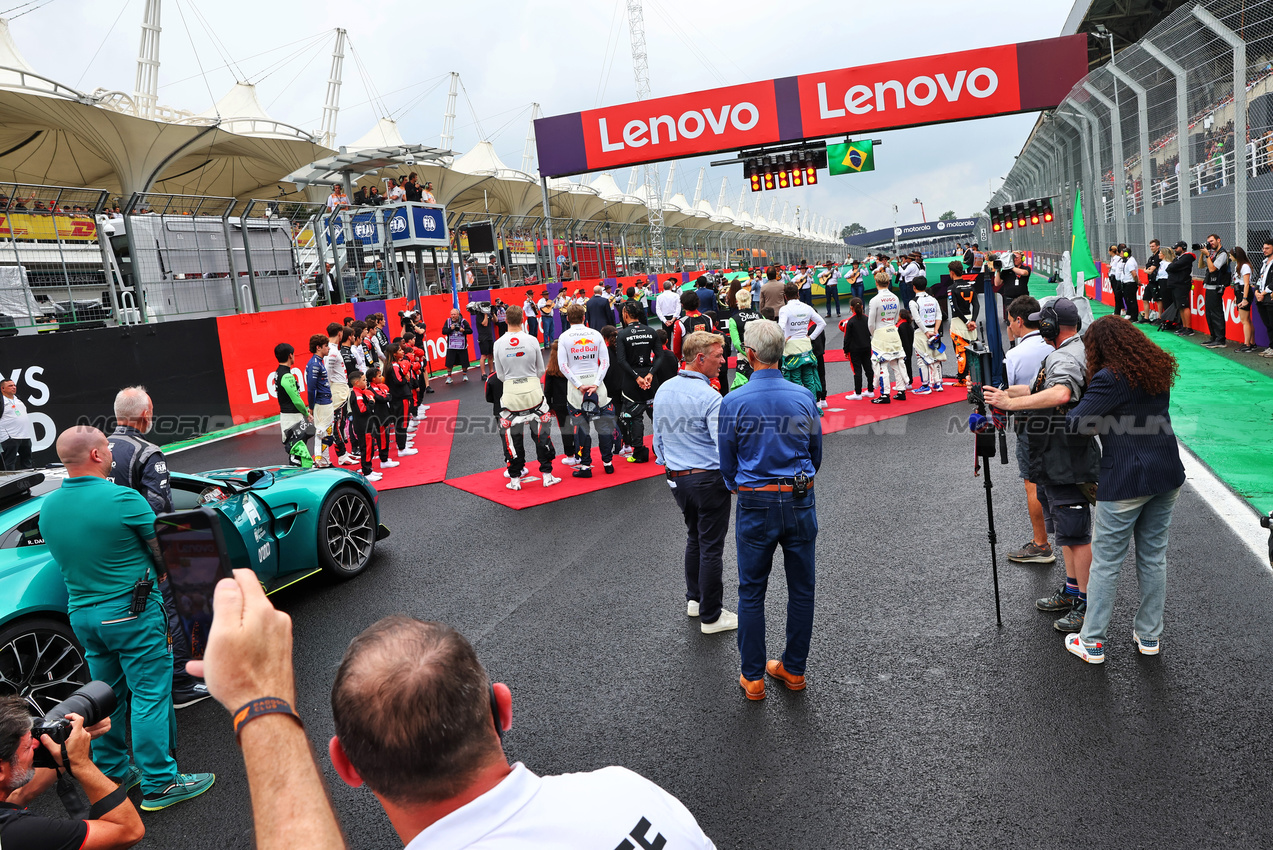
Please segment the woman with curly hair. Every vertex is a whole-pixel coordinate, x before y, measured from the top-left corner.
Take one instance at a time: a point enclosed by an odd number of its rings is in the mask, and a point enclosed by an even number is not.
[[[1169,414],[1170,389],[1178,374],[1176,358],[1150,341],[1138,327],[1113,315],[1095,321],[1085,335],[1089,387],[1079,403],[1067,415],[1067,428],[1101,438],[1103,456],[1093,515],[1092,559],[1087,590],[1087,612],[1081,631],[1064,639],[1067,650],[1090,663],[1103,663],[1108,626],[1114,603],[1120,570],[1134,536],[1140,601],[1132,636],[1142,656],[1160,653],[1166,583],[1166,552],[1172,512],[1185,477]]]

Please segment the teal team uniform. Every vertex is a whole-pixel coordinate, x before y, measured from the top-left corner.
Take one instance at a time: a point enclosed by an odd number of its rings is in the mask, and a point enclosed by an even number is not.
[[[145,610],[138,616],[129,611],[134,584],[148,573],[153,581],[157,578],[147,541],[154,538],[155,515],[144,497],[135,491],[94,476],[69,477],[58,490],[46,496],[39,518],[40,530],[63,575],[69,594],[68,607],[71,626],[84,648],[91,676],[112,686],[117,700],[110,732],[94,741],[94,762],[109,778],[125,777],[130,763],[125,737],[130,724],[134,758],[143,775],[143,794],[160,794],[177,779],[177,765],[171,753],[175,746],[175,714],[172,698],[172,662],[162,601],[156,582]]]

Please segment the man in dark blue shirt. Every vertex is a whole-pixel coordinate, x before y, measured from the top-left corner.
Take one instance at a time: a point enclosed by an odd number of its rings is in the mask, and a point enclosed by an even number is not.
[[[764,673],[781,681],[791,690],[802,690],[813,622],[817,521],[812,482],[822,460],[822,430],[815,397],[808,389],[784,380],[779,369],[785,337],[776,322],[755,319],[747,324],[743,350],[754,371],[747,384],[730,393],[721,403],[718,439],[721,473],[728,488],[738,494],[735,527],[739,580],[738,630],[741,665],[740,684],[748,699],[759,700],[765,697]],[[766,661],[764,610],[765,592],[775,550],[782,545],[789,596],[786,632],[787,644],[781,659]]]

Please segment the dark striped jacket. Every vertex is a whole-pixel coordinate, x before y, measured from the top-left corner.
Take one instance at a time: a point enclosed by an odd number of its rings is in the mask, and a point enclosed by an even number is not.
[[[1098,501],[1114,501],[1154,495],[1176,489],[1184,483],[1185,475],[1168,410],[1170,394],[1149,395],[1106,368],[1095,375],[1079,403],[1066,415],[1068,428],[1083,434],[1099,436],[1102,446],[1102,456],[1097,495]]]

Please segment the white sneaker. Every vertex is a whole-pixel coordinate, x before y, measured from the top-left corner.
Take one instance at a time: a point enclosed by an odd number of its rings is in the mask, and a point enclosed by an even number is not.
[[[561,482],[561,479],[549,473],[545,473],[542,478],[543,486],[546,488]]]
[[[687,603],[687,616],[691,617],[691,618],[699,616],[700,608],[700,603],[696,600],[689,600]]]
[[[738,629],[738,619],[736,614],[723,608],[719,617],[715,622],[709,623],[700,623],[700,629],[703,634],[711,634]]]
[[[828,406],[828,402],[824,399],[825,400],[820,400],[816,402],[816,406],[821,409],[826,409]]]
[[[519,491],[522,489],[522,485],[520,479],[515,479],[508,481],[505,485],[507,489],[515,491]]]
[[[408,447],[398,452],[399,457],[405,456],[409,456],[417,454],[418,450],[412,447]]]
[[[350,454],[345,454],[338,457],[337,462],[340,465],[355,465],[360,462]]]
[[[846,400],[860,400],[864,397],[861,393],[850,394],[850,395],[846,396]]]
[[[520,476],[520,479],[525,479],[532,476],[530,471],[528,468],[524,468]],[[503,476],[507,479],[511,479],[511,475],[507,467],[503,472]]]
[[[382,473],[374,471],[365,477],[370,481],[378,481],[383,478]]]
[[[391,468],[399,466],[400,464],[399,462],[391,459],[386,461],[382,461],[380,465],[382,469],[385,468]]]
[[[408,423],[406,431],[409,433],[415,432],[418,426],[415,420],[413,420]]]
[[[452,384],[453,382],[452,378],[448,375],[445,380],[445,384]]]
[[[465,382],[469,382],[469,378],[466,373],[463,377],[463,381]]]
[[[427,411],[430,405],[421,405],[421,406],[416,417],[416,421],[424,421],[427,417]]]
[[[624,457],[631,456],[634,452],[633,447],[629,446],[625,446],[616,453],[617,454]]]
[[[562,460],[563,465],[571,467],[576,467],[580,465],[581,461],[576,457],[567,457]]]

